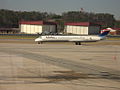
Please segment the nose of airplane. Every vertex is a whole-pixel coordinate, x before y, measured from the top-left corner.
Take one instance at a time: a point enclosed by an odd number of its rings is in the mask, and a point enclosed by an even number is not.
[[[36,42],[41,41],[41,39],[40,38],[36,38],[35,41]]]

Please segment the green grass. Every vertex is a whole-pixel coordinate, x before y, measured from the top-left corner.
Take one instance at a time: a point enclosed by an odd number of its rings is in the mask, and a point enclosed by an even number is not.
[[[113,36],[115,35],[111,36],[108,35],[106,39],[109,40],[120,40],[120,35],[119,35]]]
[[[34,39],[38,37],[39,36],[11,36],[7,35],[9,36],[6,35],[4,36],[0,36],[0,39]]]
[[[39,36],[18,36],[12,35],[14,36],[6,35],[0,35],[0,39],[34,39],[38,37]],[[109,40],[120,40],[120,38],[118,37],[109,37],[105,39]]]
[[[107,40],[120,40],[120,38],[118,37],[114,38],[107,38]]]

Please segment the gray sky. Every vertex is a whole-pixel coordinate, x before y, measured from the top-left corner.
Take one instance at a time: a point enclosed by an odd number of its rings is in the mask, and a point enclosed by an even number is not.
[[[77,11],[81,9],[79,8],[84,8],[84,11],[90,12],[101,13],[109,13],[114,14],[116,18],[120,20],[120,0],[0,0],[0,9],[6,9],[22,11],[37,11],[52,12],[58,14],[60,14],[64,12],[73,10]]]

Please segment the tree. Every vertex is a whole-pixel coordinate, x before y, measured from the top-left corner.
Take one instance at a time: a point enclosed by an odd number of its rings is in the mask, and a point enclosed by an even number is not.
[[[107,13],[94,13],[75,11],[71,11],[62,13],[62,15],[58,15],[54,13],[50,13],[37,11],[17,11],[7,10],[1,9],[0,12],[0,27],[19,27],[19,21],[23,20],[30,21],[37,21],[41,20],[48,21],[54,21],[58,23],[58,25],[62,27],[61,29],[65,28],[64,27],[64,23],[69,22],[91,22],[100,23],[102,26],[102,28],[111,27],[115,27],[119,26],[119,22],[116,22],[115,17],[114,19],[114,15]]]

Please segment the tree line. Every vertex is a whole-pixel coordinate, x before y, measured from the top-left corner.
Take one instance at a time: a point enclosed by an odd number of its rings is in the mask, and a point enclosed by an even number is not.
[[[25,20],[26,21],[37,21],[41,20],[46,21],[53,21],[57,22],[59,26],[64,27],[64,23],[69,22],[94,22],[102,25],[102,28],[111,27],[115,27],[120,28],[120,22],[116,20],[115,21],[114,15],[107,13],[95,13],[87,12],[75,11],[71,11],[65,12],[60,15],[58,15],[54,13],[43,12],[37,11],[16,11],[10,10],[0,9],[0,28],[15,28],[19,27],[19,21]]]

